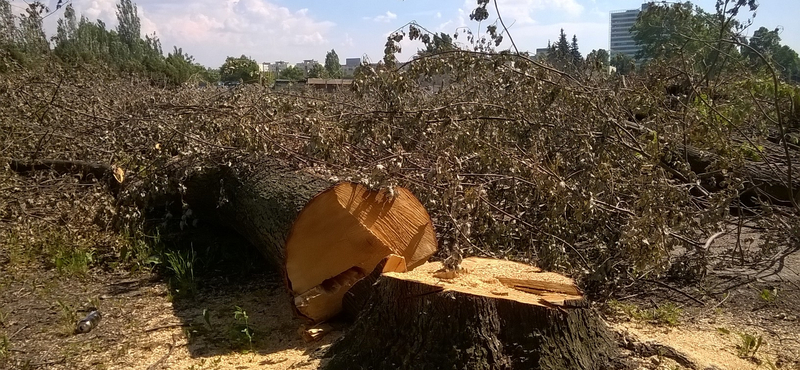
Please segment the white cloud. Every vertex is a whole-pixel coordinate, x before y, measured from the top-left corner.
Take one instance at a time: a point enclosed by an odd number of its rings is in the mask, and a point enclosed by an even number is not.
[[[373,17],[365,17],[362,19],[367,20],[371,20],[375,22],[386,23],[387,23],[397,18],[396,14],[389,11],[388,11],[384,14]]]
[[[298,60],[312,58],[330,42],[326,36],[335,25],[331,22],[316,20],[307,9],[293,10],[266,0],[201,0],[186,4],[177,0],[141,0],[137,2],[143,33],[150,34],[156,32],[166,52],[175,44],[196,57],[199,62],[211,66],[221,65],[225,55],[236,56],[244,54],[261,61],[270,61],[279,59]],[[78,13],[92,19],[100,19],[107,23],[109,28],[116,27],[116,0],[73,0],[73,5]]]
[[[353,47],[355,44],[353,38],[348,34],[350,33],[345,33],[344,37],[344,41],[341,44],[342,46],[347,47]]]
[[[436,19],[440,19],[442,16],[441,12],[437,12],[435,16]]]

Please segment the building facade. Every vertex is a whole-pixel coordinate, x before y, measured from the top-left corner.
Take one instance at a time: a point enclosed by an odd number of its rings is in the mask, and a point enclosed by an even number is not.
[[[352,77],[357,67],[361,64],[362,60],[361,58],[346,58],[345,63],[342,67],[343,71],[343,75],[348,77]]]
[[[289,63],[282,61],[277,61],[272,63],[266,62],[261,63],[260,67],[260,71],[263,72],[273,73],[277,76],[280,72],[289,67]]]
[[[311,71],[315,65],[320,64],[319,62],[313,59],[307,59],[309,60],[305,60],[301,63],[297,63],[296,62],[295,67],[300,70],[303,71],[306,76],[308,75],[309,71]]]
[[[610,37],[609,54],[612,56],[620,53],[635,59],[637,53],[641,50],[640,46],[634,41],[631,29],[635,24],[640,13],[648,8],[648,4],[643,4],[640,9],[635,9],[610,12]]]

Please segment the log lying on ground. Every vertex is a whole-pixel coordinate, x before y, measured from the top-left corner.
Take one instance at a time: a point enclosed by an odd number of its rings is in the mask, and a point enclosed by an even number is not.
[[[753,195],[777,204],[791,204],[793,198],[800,202],[800,177],[795,167],[790,188],[788,180],[788,166],[784,163],[770,163],[747,161],[738,169],[736,175],[744,177],[752,188],[741,195]],[[718,155],[689,146],[680,145],[672,152],[680,158],[687,158],[692,171],[698,174],[700,178],[706,180],[704,184],[714,190],[726,181],[726,176],[720,171],[712,169],[714,165],[722,159]],[[713,177],[715,186],[708,186],[708,180]]]
[[[354,325],[327,353],[332,357],[325,367],[329,370],[348,369],[595,369],[617,368],[617,348],[604,324],[592,311],[572,280],[558,274],[543,272],[536,267],[513,262],[469,257],[462,262],[462,270],[455,272],[443,270],[441,263],[427,263],[408,273],[384,273],[372,290],[372,297]]]
[[[387,271],[404,271],[425,262],[436,250],[436,241],[431,219],[422,205],[407,189],[397,187],[392,195],[388,190],[372,191],[359,184],[347,182],[330,187],[331,183],[314,175],[296,170],[274,158],[262,158],[247,171],[223,166],[204,170],[190,177],[185,183],[187,191],[183,198],[201,218],[233,229],[248,239],[286,278],[296,312],[314,323],[329,319],[342,311],[342,297],[355,283],[369,274],[381,260],[390,255],[397,256],[385,267]]]
[[[742,167],[735,169],[733,175],[744,178],[750,188],[740,195],[747,196],[754,196],[779,204],[790,205],[793,199],[800,202],[800,177],[797,170],[798,164],[794,162],[791,184],[789,180],[789,169],[786,158],[779,147],[773,147],[768,151],[779,154],[773,157],[771,163],[751,161],[747,160]],[[667,147],[662,158],[663,164],[675,171],[674,160],[687,161],[692,171],[704,180],[703,186],[712,192],[725,187],[719,185],[724,183],[727,177],[713,166],[724,159],[718,155],[689,145],[676,144]],[[638,135],[654,135],[653,131],[646,127],[632,122],[626,122],[625,127]],[[714,179],[713,183],[708,181]]]
[[[8,164],[12,170],[18,173],[26,173],[34,171],[44,171],[49,170],[61,174],[79,174],[84,177],[92,176],[96,181],[107,184],[113,194],[117,194],[124,180],[125,174],[124,169],[107,164],[75,160],[64,160],[42,159],[35,160],[15,159],[11,159]]]

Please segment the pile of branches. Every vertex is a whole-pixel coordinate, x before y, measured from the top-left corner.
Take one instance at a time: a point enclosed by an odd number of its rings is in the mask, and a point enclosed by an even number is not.
[[[573,275],[591,292],[604,292],[627,281],[664,274],[678,255],[690,256],[705,267],[704,241],[730,222],[732,209],[751,218],[750,224],[761,224],[773,238],[766,246],[798,242],[797,217],[784,224],[774,220],[796,213],[797,207],[780,207],[759,192],[742,201],[755,182],[742,170],[751,164],[792,162],[785,152],[767,153],[775,144],[768,141],[777,126],[771,121],[791,118],[787,97],[746,72],[716,89],[713,98],[687,82],[686,74],[674,76],[659,72],[623,77],[596,70],[568,74],[520,55],[453,50],[423,57],[403,65],[364,66],[351,90],[331,94],[302,89],[278,91],[259,86],[162,88],[136,77],[123,77],[90,67],[73,68],[54,63],[43,69],[14,69],[0,78],[0,156],[7,162],[0,177],[0,200],[9,206],[0,210],[0,238],[37,238],[31,230],[61,229],[112,259],[125,247],[123,241],[112,242],[90,236],[103,230],[124,231],[170,219],[191,228],[187,205],[165,203],[180,198],[185,178],[198,169],[239,162],[242,157],[273,156],[326,178],[358,181],[374,187],[406,186],[418,196],[433,217],[441,246],[440,257],[455,265],[465,255],[491,256],[533,263]],[[123,184],[116,191],[95,176],[51,173],[22,178],[11,162],[30,163],[47,160],[93,163],[124,170]],[[690,160],[687,147],[712,156],[700,173]],[[789,174],[777,170],[775,177],[782,179]],[[674,85],[689,90],[675,94]]]

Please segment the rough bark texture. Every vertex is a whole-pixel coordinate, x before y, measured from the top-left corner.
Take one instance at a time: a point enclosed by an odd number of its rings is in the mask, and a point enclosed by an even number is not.
[[[589,308],[554,308],[443,290],[436,286],[384,276],[382,276],[373,290],[373,296],[353,327],[327,353],[332,357],[324,369],[330,370],[349,369],[592,369],[619,368],[617,350],[604,325]]]
[[[793,193],[796,200],[800,194],[800,177],[797,173],[793,173],[791,187],[789,185],[788,168],[785,163],[780,162],[764,163],[747,161],[737,174],[748,180],[752,188],[746,191],[741,195],[753,195],[766,198],[775,203],[784,204],[791,204]],[[691,146],[685,147],[681,146],[674,151],[681,158],[687,157],[692,170],[705,180],[703,185],[713,189],[725,181],[725,175],[712,169],[712,165],[721,159],[718,155],[700,150]],[[709,185],[709,180],[713,178],[713,186]]]
[[[68,173],[79,174],[84,177],[93,177],[99,182],[106,184],[113,195],[117,195],[120,189],[122,178],[115,178],[115,168],[107,164],[83,161],[63,160],[42,159],[36,160],[12,159],[9,162],[10,169],[20,174],[36,171],[50,170],[61,174]]]
[[[193,174],[185,181],[186,191],[184,199],[202,220],[225,226],[234,230],[243,236],[265,256],[279,271],[283,271],[285,257],[284,248],[287,235],[296,217],[305,204],[317,194],[333,184],[328,181],[302,171],[297,170],[275,158],[267,157],[258,159],[250,158],[247,165],[234,167],[222,166],[208,168]]]

